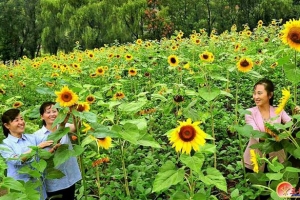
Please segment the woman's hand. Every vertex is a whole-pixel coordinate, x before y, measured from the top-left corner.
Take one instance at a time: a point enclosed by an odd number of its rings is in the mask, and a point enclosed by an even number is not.
[[[58,143],[52,147],[49,151],[50,153],[54,153],[57,149],[58,148],[61,146],[61,143]]]
[[[48,140],[50,141],[45,141],[41,142],[38,146],[40,148],[44,148],[52,145],[53,144],[53,140]]]

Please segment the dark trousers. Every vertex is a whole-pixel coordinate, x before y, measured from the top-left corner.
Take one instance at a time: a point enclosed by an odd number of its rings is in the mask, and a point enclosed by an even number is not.
[[[74,200],[75,198],[75,184],[73,185],[68,188],[63,189],[58,191],[52,192],[47,192],[48,199],[52,198],[50,199],[52,200],[56,199],[67,200]]]

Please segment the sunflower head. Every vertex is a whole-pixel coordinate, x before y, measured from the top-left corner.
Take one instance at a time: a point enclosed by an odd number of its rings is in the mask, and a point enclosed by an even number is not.
[[[128,70],[128,74],[131,76],[136,76],[137,74],[137,70],[135,68],[131,68]]]
[[[73,91],[68,88],[68,86],[64,86],[61,91],[56,91],[55,94],[57,95],[56,102],[57,102],[63,107],[68,107],[72,106],[77,103],[78,99],[78,97]]]
[[[92,94],[88,95],[86,98],[86,102],[90,104],[94,103],[96,99],[95,98]]]
[[[297,20],[294,19],[289,21],[284,24],[284,28],[282,31],[283,35],[282,35],[281,39],[284,44],[287,44],[292,48],[298,51],[300,51],[300,19],[298,20]]]
[[[90,110],[90,106],[88,102],[80,102],[82,103],[78,103],[76,109],[79,113],[80,112],[89,111]]]
[[[169,137],[170,142],[177,152],[181,151],[183,153],[190,154],[191,150],[197,151],[201,150],[199,146],[203,146],[206,142],[207,135],[204,131],[200,129],[198,125],[201,123],[199,122],[194,122],[193,124],[190,118],[185,121],[181,122],[179,120],[179,126],[173,130],[170,134],[170,139]]]
[[[125,57],[126,60],[129,61],[133,59],[133,56],[130,54],[126,54]]]
[[[291,96],[291,94],[289,88],[288,89],[284,88],[282,91],[282,96],[279,102],[279,104],[275,111],[276,114],[280,114],[284,108]]]
[[[209,62],[213,62],[214,60],[214,55],[210,52],[206,51],[201,54],[199,56],[202,61]]]
[[[22,106],[24,104],[22,103],[23,102],[17,101],[13,103],[13,108],[18,108]]]
[[[249,72],[253,67],[253,61],[249,58],[244,57],[242,58],[238,61],[237,66],[238,70],[245,73],[245,72]]]
[[[168,56],[168,62],[170,66],[174,67],[178,66],[179,62],[179,60],[177,56],[175,55],[172,55]]]
[[[126,95],[122,92],[118,92],[114,94],[113,99],[117,99],[120,100],[124,98],[125,96]]]
[[[102,75],[100,76],[104,75],[105,71],[103,67],[101,66],[96,69],[96,74],[98,75]]]
[[[257,173],[259,172],[259,167],[257,159],[257,156],[254,149],[250,149],[250,159],[253,166],[253,170],[256,174]]]
[[[97,143],[99,147],[101,147],[105,149],[109,149],[111,147],[111,143],[112,141],[111,137],[106,137],[104,138],[97,138]]]

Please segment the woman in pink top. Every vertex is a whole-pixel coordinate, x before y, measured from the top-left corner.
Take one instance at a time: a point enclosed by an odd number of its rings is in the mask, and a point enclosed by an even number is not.
[[[247,124],[252,126],[254,130],[257,130],[262,132],[266,132],[264,122],[272,123],[285,123],[291,120],[291,118],[284,110],[277,115],[275,112],[276,107],[273,107],[274,88],[274,84],[270,80],[266,79],[262,79],[255,84],[253,90],[253,98],[256,105],[257,106],[247,109],[252,113],[245,116],[246,125]],[[247,169],[253,170],[252,164],[250,160],[251,156],[250,155],[250,147],[251,145],[259,143],[260,138],[250,138],[249,142],[244,153],[244,164]],[[284,162],[286,158],[286,155],[283,149],[282,150],[274,152],[269,153],[269,158],[271,159],[277,156],[280,163]],[[259,171],[264,171],[264,165],[259,167]],[[254,151],[262,156],[262,153],[257,149]]]

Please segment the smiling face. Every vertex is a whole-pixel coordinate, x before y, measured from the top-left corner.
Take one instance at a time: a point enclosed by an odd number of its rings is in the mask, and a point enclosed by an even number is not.
[[[48,126],[50,125],[51,127],[54,121],[58,115],[58,111],[55,107],[54,109],[54,105],[49,105],[51,106],[46,107],[43,114],[41,115],[41,119],[44,120],[44,121],[47,127]]]
[[[253,98],[255,102],[256,106],[261,106],[259,107],[265,106],[269,106],[270,104],[269,99],[270,101],[270,99],[273,95],[273,93],[272,92],[268,94],[268,92],[266,90],[264,85],[260,84],[258,84],[254,89],[253,94]]]
[[[23,118],[19,113],[16,118],[11,121],[8,121],[10,122],[4,124],[7,129],[9,130],[10,134],[17,137],[22,135],[23,132],[24,134],[25,126],[25,122]]]

